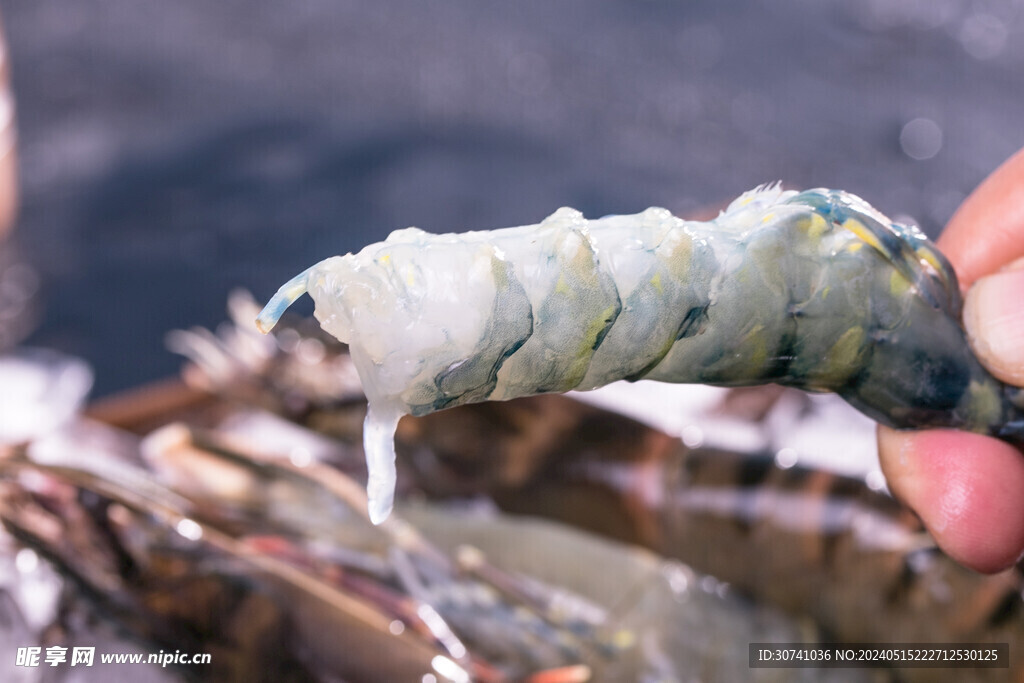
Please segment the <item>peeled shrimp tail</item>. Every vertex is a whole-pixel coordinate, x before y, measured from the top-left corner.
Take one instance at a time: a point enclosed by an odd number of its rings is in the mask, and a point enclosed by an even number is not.
[[[813,391],[834,391],[875,420],[893,427],[952,427],[993,435],[1024,444],[1024,412],[1019,391],[997,381],[973,356],[960,321],[960,297],[952,266],[918,229],[894,223],[860,199],[845,192],[819,189],[799,193],[768,185],[743,194],[712,222],[685,221],[658,207],[633,215],[588,220],[572,208],[561,208],[539,224],[488,231],[435,235],[410,227],[358,252],[323,260],[282,287],[259,316],[260,329],[269,330],[289,304],[307,290],[316,303],[315,315],[325,330],[348,344],[370,405],[364,441],[373,486],[370,495],[375,521],[387,514],[394,477],[392,430],[402,414],[420,415],[466,403],[572,390],[590,390],[624,378],[738,386],[773,382]]]
[[[300,297],[308,291],[308,278],[313,269],[309,268],[293,278],[279,288],[276,293],[258,315],[256,325],[260,332],[266,334],[274,328],[286,309]]]

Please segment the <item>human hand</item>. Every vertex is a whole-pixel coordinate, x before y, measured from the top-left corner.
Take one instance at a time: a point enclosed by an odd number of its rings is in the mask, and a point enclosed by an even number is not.
[[[1016,562],[1024,551],[1024,453],[1008,444],[990,437],[950,430],[900,431],[879,427],[879,450],[883,470],[893,493],[913,508],[945,552],[966,566],[985,572],[996,572]],[[1019,151],[986,179],[956,212],[938,242],[956,270],[961,286],[967,290],[963,318],[973,351],[994,376],[1010,384],[1024,387],[1024,150]]]

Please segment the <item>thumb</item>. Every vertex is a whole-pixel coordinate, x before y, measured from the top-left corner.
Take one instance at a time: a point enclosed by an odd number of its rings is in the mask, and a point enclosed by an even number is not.
[[[968,292],[964,307],[964,322],[971,346],[983,364],[999,379],[1017,386],[1024,386],[1024,259],[1020,259],[1003,270],[977,280]]]

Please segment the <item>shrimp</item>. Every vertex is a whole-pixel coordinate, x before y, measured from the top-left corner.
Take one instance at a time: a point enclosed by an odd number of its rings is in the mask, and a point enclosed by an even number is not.
[[[402,229],[354,254],[329,258],[304,271],[280,288],[256,319],[259,330],[268,332],[291,303],[305,292],[315,300],[315,316],[325,330],[348,345],[369,402],[364,434],[371,520],[383,522],[392,507],[394,491],[394,431],[402,414],[421,415],[461,404],[545,393],[593,389],[621,379],[738,386],[772,382],[811,391],[833,391],[874,420],[896,428],[951,427],[992,435],[1024,445],[1024,390],[1002,384],[984,369],[970,350],[960,320],[961,299],[953,267],[917,228],[894,223],[857,196],[837,190],[783,191],[778,184],[747,191],[711,222],[686,221],[659,207],[636,214],[588,220],[572,208],[562,208],[537,225],[436,236],[415,228]]]

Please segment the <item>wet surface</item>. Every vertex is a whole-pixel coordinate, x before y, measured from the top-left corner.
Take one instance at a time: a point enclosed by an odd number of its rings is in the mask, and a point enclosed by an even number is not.
[[[742,3],[595,2],[431,3],[397,0],[370,3],[305,0],[296,3],[103,0],[0,2],[10,45],[21,145],[23,211],[16,233],[20,247],[43,278],[45,316],[30,342],[83,356],[96,368],[98,395],[175,373],[180,361],[163,348],[163,335],[172,328],[220,321],[225,294],[240,285],[265,298],[285,279],[327,254],[344,253],[410,224],[435,232],[534,223],[564,204],[595,216],[661,205],[683,214],[722,203],[757,184],[781,178],[791,186],[836,186],[862,195],[889,215],[913,219],[934,236],[962,198],[999,163],[1023,145],[1024,3],[1008,0],[977,3],[964,0]]]

